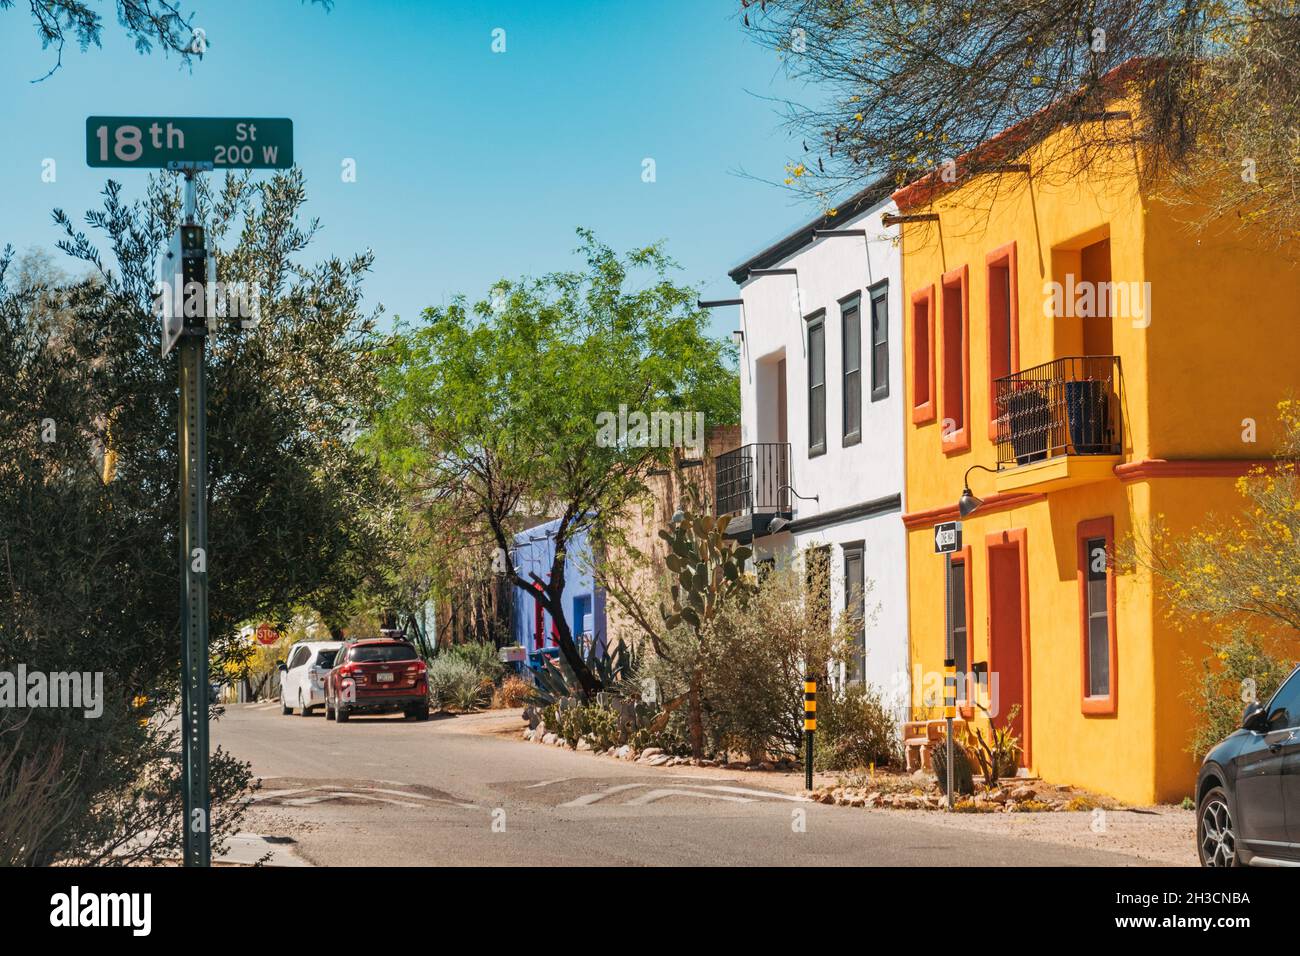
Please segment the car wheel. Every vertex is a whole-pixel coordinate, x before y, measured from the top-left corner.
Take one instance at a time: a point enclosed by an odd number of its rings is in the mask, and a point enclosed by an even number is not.
[[[417,707],[414,712],[415,719],[419,721],[425,721],[429,720],[430,714],[430,709],[427,703]]]
[[[305,717],[310,716],[313,708],[304,704],[301,690],[298,696],[298,705],[301,716]]]
[[[350,715],[348,707],[340,703],[336,707],[336,714],[335,719],[337,723],[342,723],[348,720]]]
[[[282,688],[281,697],[281,705],[282,715],[288,715],[292,714],[292,707],[285,704],[283,689]]]
[[[1197,836],[1198,856],[1203,867],[1229,867],[1239,865],[1234,822],[1231,817],[1225,791],[1220,787],[1214,787],[1205,794],[1198,809]]]

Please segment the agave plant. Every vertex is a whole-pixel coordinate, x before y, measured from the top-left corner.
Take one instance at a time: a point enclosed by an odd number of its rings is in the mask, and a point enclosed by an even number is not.
[[[641,655],[635,648],[630,649],[621,640],[602,654],[597,642],[593,642],[585,658],[586,665],[599,682],[602,692],[616,697],[633,698],[639,696],[640,690],[637,678],[641,663]],[[570,698],[586,698],[581,683],[563,658],[547,658],[542,667],[535,675],[535,684],[528,701],[539,708]]]

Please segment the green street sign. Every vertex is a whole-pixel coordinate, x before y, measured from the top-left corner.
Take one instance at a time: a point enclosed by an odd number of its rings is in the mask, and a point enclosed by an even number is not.
[[[118,168],[159,168],[175,170],[259,169],[283,169],[293,166],[293,122],[286,118],[113,117],[91,116],[86,121],[86,153],[88,166]]]

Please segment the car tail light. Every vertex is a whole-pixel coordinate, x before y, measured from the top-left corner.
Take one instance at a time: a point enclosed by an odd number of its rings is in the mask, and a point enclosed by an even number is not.
[[[423,661],[418,661],[407,666],[405,670],[407,674],[419,676],[424,674],[426,672],[427,668]]]

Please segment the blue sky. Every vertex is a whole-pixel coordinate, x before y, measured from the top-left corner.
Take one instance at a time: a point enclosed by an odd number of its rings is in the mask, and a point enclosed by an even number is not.
[[[343,253],[371,246],[378,256],[367,299],[407,318],[462,291],[478,299],[497,278],[574,266],[575,226],[588,226],[618,250],[661,238],[684,269],[680,277],[714,298],[734,295],[726,269],[817,212],[776,187],[737,174],[780,180],[784,163],[799,147],[782,132],[777,106],[763,97],[808,95],[783,79],[776,56],[745,37],[733,0],[513,0],[488,3],[403,0],[338,0],[330,13],[290,0],[190,0],[210,44],[207,57],[187,72],[174,57],[137,55],[114,22],[106,26],[103,50],[65,51],[63,68],[39,84],[55,54],[41,50],[24,3],[0,14],[0,117],[9,133],[0,156],[0,244],[53,246],[49,210],[60,206],[76,219],[95,203],[107,171],[85,167],[84,122],[86,115],[289,116],[295,122],[295,155],[308,180],[308,212],[323,221],[318,250]],[[142,191],[146,172],[118,172],[131,195]],[[356,159],[357,182],[345,184],[339,175],[344,158]],[[41,182],[42,160],[57,160],[57,182]],[[492,53],[492,30],[505,29],[506,53]],[[715,331],[731,329],[734,309],[715,316]],[[656,182],[642,182],[642,160],[655,160]],[[101,0],[106,19],[112,20],[112,0]]]

